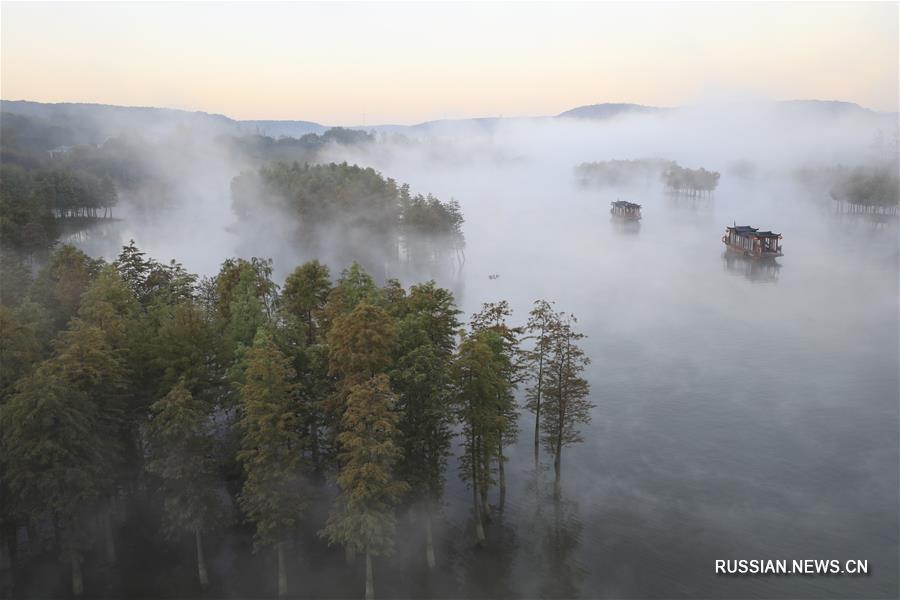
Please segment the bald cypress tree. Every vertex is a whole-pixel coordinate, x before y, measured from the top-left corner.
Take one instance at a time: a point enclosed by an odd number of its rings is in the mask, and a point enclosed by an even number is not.
[[[545,416],[541,425],[546,447],[553,457],[554,461],[555,484],[554,488],[556,497],[560,496],[562,457],[563,449],[569,445],[583,441],[578,426],[590,422],[590,411],[593,407],[588,398],[590,391],[589,383],[581,376],[590,360],[577,343],[586,336],[575,331],[574,326],[577,321],[574,316],[561,314],[559,320],[550,330],[550,349],[548,358],[545,400]]]
[[[114,459],[100,429],[95,426],[101,417],[101,408],[86,393],[71,385],[60,363],[52,360],[46,362],[19,383],[17,392],[8,403],[0,407],[0,458],[10,492],[14,513],[30,519],[49,518],[54,523],[62,557],[70,565],[72,594],[77,597],[84,593],[82,563],[86,550],[90,547],[88,516],[108,489],[112,479],[110,465]]]
[[[102,331],[75,318],[70,329],[59,336],[54,356],[40,364],[33,372],[18,383],[13,397],[0,408],[0,440],[6,481],[17,513],[32,518],[44,515],[53,519],[62,554],[71,566],[73,595],[80,596],[84,590],[81,562],[90,542],[90,530],[87,517],[101,508],[101,500],[111,495],[116,475],[122,464],[123,444],[121,433],[123,426],[122,396],[127,384],[126,372],[122,358],[110,345]],[[111,550],[107,534],[107,553]]]
[[[281,303],[284,310],[300,319],[305,327],[307,345],[311,346],[316,342],[321,326],[321,312],[324,307],[331,289],[330,273],[328,267],[315,260],[305,263],[297,268],[287,277],[281,299]]]
[[[470,325],[472,332],[489,332],[493,334],[484,338],[490,345],[495,354],[496,364],[500,370],[505,385],[497,391],[498,395],[494,402],[494,406],[497,413],[496,427],[492,438],[498,449],[490,455],[497,463],[499,490],[499,509],[503,510],[505,504],[506,490],[505,461],[504,447],[515,442],[518,436],[518,411],[514,391],[522,376],[522,360],[519,337],[523,332],[522,328],[508,326],[507,319],[513,314],[506,300],[495,303],[484,303],[480,311],[472,315]],[[487,509],[487,486],[481,488],[483,505]]]
[[[221,521],[223,510],[216,488],[217,466],[214,459],[214,445],[206,405],[193,397],[184,381],[179,381],[168,394],[151,407],[153,416],[150,425],[150,457],[146,469],[160,478],[164,497],[164,524],[166,537],[176,540],[187,532],[194,536],[196,550],[198,579],[202,587],[208,586],[209,581],[203,546],[203,534]]]
[[[275,547],[277,559],[279,596],[288,595],[288,585],[285,558],[286,547],[308,503],[308,495],[301,471],[304,445],[305,441],[298,417],[299,410],[295,374],[286,357],[281,353],[265,330],[260,328],[253,345],[244,355],[243,382],[239,386],[241,443],[238,458],[243,466],[246,478],[238,501],[246,516],[256,526],[255,547]]]
[[[399,425],[403,452],[398,465],[398,475],[410,485],[409,501],[422,515],[425,526],[427,564],[432,569],[435,565],[432,520],[443,493],[445,469],[451,441],[452,403],[449,370],[455,344],[455,334],[459,324],[457,317],[460,311],[456,309],[451,293],[430,282],[410,288],[409,296],[398,295],[397,310],[399,314],[397,356],[390,371],[392,386],[398,392],[399,408],[402,416]]]
[[[400,415],[396,410],[396,395],[390,390],[388,378],[382,373],[353,385],[347,393],[338,441],[340,446],[340,469],[336,479],[341,493],[322,533],[331,544],[340,544],[366,556],[366,600],[374,599],[374,578],[372,558],[392,553],[396,523],[393,509],[407,485],[394,478],[393,471],[401,451],[395,440]]]
[[[504,418],[498,406],[498,400],[505,396],[508,385],[504,372],[504,367],[495,349],[499,341],[496,332],[480,331],[465,337],[461,342],[450,371],[457,417],[462,425],[463,441],[463,454],[460,459],[460,477],[472,488],[476,542],[477,546],[485,542],[484,521],[486,517],[486,490],[493,483],[492,464],[497,455]]]
[[[366,553],[368,598],[374,593],[371,557],[390,552],[387,540],[393,536],[394,521],[392,507],[405,487],[393,479],[393,465],[399,455],[394,438],[398,416],[394,413],[396,399],[384,374],[392,359],[396,342],[396,325],[394,319],[382,308],[361,300],[350,312],[338,316],[334,321],[328,335],[330,373],[337,378],[336,390],[331,403],[331,411],[337,420],[336,442],[339,454],[339,469],[337,478],[341,493],[327,525],[321,532],[332,544],[342,544],[350,557],[361,550]],[[376,485],[362,501],[357,501],[356,495],[368,484]],[[368,534],[357,526],[363,517],[370,520]],[[376,480],[365,480],[370,472],[376,474]],[[371,465],[364,465],[367,456]],[[365,452],[356,452],[363,447]]]
[[[553,311],[551,303],[544,300],[537,300],[529,314],[529,318],[526,328],[529,335],[529,339],[533,341],[533,347],[525,353],[527,373],[530,385],[526,389],[526,407],[535,415],[534,436],[533,444],[534,448],[534,465],[536,470],[539,465],[540,431],[542,403],[545,387],[546,374],[551,344],[550,334],[558,325],[559,316]]]

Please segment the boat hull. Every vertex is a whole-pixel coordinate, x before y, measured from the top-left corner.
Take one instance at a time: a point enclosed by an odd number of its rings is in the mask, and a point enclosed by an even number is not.
[[[728,251],[743,256],[755,259],[768,260],[777,258],[783,256],[783,252],[756,252],[750,251],[742,247],[728,243],[724,236],[722,240]]]

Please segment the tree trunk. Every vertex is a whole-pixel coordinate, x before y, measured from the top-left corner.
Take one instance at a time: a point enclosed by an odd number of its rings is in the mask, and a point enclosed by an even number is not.
[[[543,348],[540,355],[539,363],[537,383],[535,411],[534,444],[534,463],[536,471],[539,466],[540,426],[541,398],[542,390],[543,368]],[[543,340],[544,334],[542,329],[541,337]]]
[[[353,546],[347,545],[349,546],[345,546],[345,559],[348,564],[352,564],[355,562],[356,552]]]
[[[277,545],[278,575],[278,594],[279,598],[287,597],[288,592],[288,582],[285,564],[284,543],[280,541]]]
[[[0,571],[10,570],[11,571],[13,563],[13,553],[11,549],[10,539],[4,530],[1,536],[0,534]]]
[[[474,515],[475,522],[476,544],[478,546],[482,546],[485,541],[485,535],[482,520],[481,500],[479,494],[477,472],[473,477],[473,493]]]
[[[309,425],[310,444],[311,450],[311,456],[313,464],[314,473],[319,477],[321,470],[318,439],[318,427],[313,423]]]
[[[426,537],[426,559],[429,569],[434,569],[436,563],[435,558],[433,537],[432,524],[432,519],[430,507],[429,505],[426,509],[425,521]]]
[[[208,576],[203,546],[201,530],[195,530],[195,537],[197,557],[198,575],[201,587],[206,588],[209,584]]]
[[[561,438],[561,432],[557,437],[555,450],[554,463],[555,478],[554,487],[554,494],[556,498],[559,498],[561,493]]]
[[[103,515],[103,522],[106,556],[107,562],[111,564],[116,562],[116,551],[115,542],[113,534],[111,514],[112,508],[109,504]]]
[[[506,483],[504,463],[505,461],[503,453],[503,442],[501,437],[498,442],[498,464],[499,486],[499,501],[498,505],[499,511],[503,510],[505,505],[506,489]]]
[[[72,592],[74,597],[81,597],[84,591],[83,584],[83,579],[80,556],[76,552],[72,552],[71,555]]]
[[[366,550],[366,585],[365,600],[374,600],[374,582],[371,556],[367,545]]]

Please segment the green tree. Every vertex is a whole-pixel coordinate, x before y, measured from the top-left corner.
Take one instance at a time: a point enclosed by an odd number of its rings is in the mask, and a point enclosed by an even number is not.
[[[455,344],[455,333],[459,325],[457,310],[451,293],[430,283],[412,287],[409,295],[399,297],[403,315],[398,324],[397,358],[390,372],[393,388],[398,392],[401,417],[399,425],[402,453],[397,469],[399,477],[410,485],[410,499],[414,506],[419,507],[424,517],[426,540],[426,561],[431,569],[435,566],[434,546],[432,528],[433,514],[443,494],[445,469],[451,440],[452,409],[449,368]]]
[[[554,325],[550,332],[550,350],[548,358],[545,398],[545,418],[541,424],[546,448],[552,453],[554,460],[555,483],[554,487],[556,498],[560,496],[561,468],[561,458],[564,447],[582,441],[578,426],[590,422],[590,411],[593,406],[587,398],[590,392],[590,385],[581,375],[590,361],[577,343],[586,336],[575,331],[574,326],[577,321],[573,315],[560,315],[559,322]]]
[[[238,501],[246,516],[256,527],[255,546],[275,546],[278,564],[278,591],[280,597],[288,594],[288,585],[285,558],[286,547],[308,503],[308,495],[301,470],[305,440],[298,417],[299,412],[295,374],[286,357],[279,350],[267,332],[261,328],[243,360],[243,382],[239,385],[241,446],[237,457],[243,466],[246,478]]]
[[[464,452],[460,459],[460,476],[472,488],[476,542],[479,546],[485,542],[484,525],[483,521],[486,516],[486,490],[492,483],[491,465],[499,446],[499,433],[504,425],[504,418],[497,406],[498,398],[504,397],[509,386],[504,373],[504,367],[495,348],[499,343],[497,332],[477,331],[462,340],[450,370],[457,416],[462,425]]]
[[[164,498],[165,534],[173,540],[188,532],[193,534],[196,546],[198,577],[202,587],[208,586],[209,582],[203,544],[203,533],[215,527],[222,517],[223,511],[216,487],[217,466],[214,459],[214,443],[207,412],[206,405],[193,397],[184,381],[179,381],[168,394],[151,407],[153,416],[149,426],[150,438],[150,458],[146,466],[147,470],[161,478]]]
[[[331,287],[329,268],[315,260],[305,263],[294,270],[286,280],[281,300],[283,309],[301,320],[305,325],[307,346],[316,343],[321,325],[321,312],[326,304]]]
[[[388,378],[381,373],[354,385],[346,396],[346,407],[341,420],[341,432],[339,436],[341,466],[336,480],[341,493],[322,533],[332,544],[339,544],[365,554],[366,564],[366,600],[374,599],[374,581],[372,557],[388,554],[392,551],[396,522],[393,509],[408,485],[393,478],[393,469],[401,452],[395,441],[400,414],[396,411],[396,397],[390,389]]]
[[[542,401],[544,391],[547,363],[551,340],[550,333],[558,327],[560,317],[553,311],[552,303],[542,300],[537,300],[530,312],[526,330],[534,344],[532,349],[525,353],[526,365],[530,384],[526,389],[526,407],[535,415],[534,438],[534,464],[536,470],[539,465],[540,430]]]
[[[61,334],[56,344],[56,354],[20,381],[12,398],[0,408],[1,434],[5,477],[17,514],[27,518],[53,516],[64,557],[71,564],[73,595],[83,594],[82,555],[89,544],[87,515],[96,510],[101,499],[110,497],[121,460],[122,394],[127,382],[122,359],[109,344],[101,329],[76,320],[69,330]],[[107,559],[115,559],[108,519],[105,524]]]
[[[335,320],[328,335],[330,369],[332,374],[341,378],[345,387],[351,386],[363,380],[368,379],[382,372],[389,366],[396,341],[396,325],[394,319],[381,307],[363,302],[356,305],[353,310]]]
[[[0,377],[0,405],[14,392],[15,383],[32,369],[42,357],[44,350],[43,336],[46,318],[41,308],[31,302],[14,308],[0,304]]]
[[[521,361],[522,357],[519,338],[523,331],[521,327],[511,327],[506,323],[512,312],[506,300],[495,303],[484,303],[480,311],[471,316],[470,327],[473,332],[483,331],[492,332],[494,336],[487,338],[490,342],[506,385],[499,391],[494,405],[498,413],[497,428],[494,439],[498,450],[493,456],[497,462],[499,490],[499,509],[504,510],[506,490],[505,462],[504,447],[515,442],[518,436],[518,414],[514,391],[522,376]],[[482,487],[481,492],[485,496],[484,507],[488,506],[486,501],[487,487]]]
[[[48,263],[38,274],[30,292],[31,299],[47,308],[57,329],[63,328],[76,313],[80,305],[81,297],[102,266],[102,261],[91,259],[81,251],[70,245],[63,245],[52,254]]]

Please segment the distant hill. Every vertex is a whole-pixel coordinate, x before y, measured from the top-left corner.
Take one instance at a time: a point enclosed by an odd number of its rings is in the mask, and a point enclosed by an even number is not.
[[[556,118],[575,118],[597,120],[607,119],[627,114],[644,114],[664,112],[670,109],[657,107],[626,103],[602,103],[577,107],[559,114]]]
[[[321,134],[330,128],[314,122],[306,121],[276,120],[249,120],[237,122],[244,133],[255,133],[276,138],[284,136],[298,138],[308,134]]]
[[[0,111],[6,114],[44,120],[44,127],[66,127],[74,138],[72,143],[99,143],[108,137],[135,129],[150,135],[163,135],[180,127],[211,134],[259,134],[274,138],[285,137],[299,138],[307,134],[321,134],[331,127],[314,122],[297,120],[236,120],[223,115],[155,107],[134,107],[81,103],[43,103],[27,101],[0,100]],[[500,124],[531,122],[558,119],[604,120],[626,115],[675,113],[679,108],[667,108],[628,103],[602,103],[573,108],[555,116],[515,117],[511,118],[495,117],[435,120],[412,125],[390,125],[346,126],[350,129],[391,133],[450,135],[463,135],[474,132],[491,132]],[[879,113],[849,102],[810,100],[774,102],[775,110],[789,117],[804,116],[829,119],[856,116],[884,121],[895,118],[896,113]]]
[[[836,117],[858,114],[873,115],[879,113],[863,107],[855,103],[843,101],[803,100],[794,100],[790,101],[782,101],[776,103],[778,109],[789,113],[790,111],[803,112],[817,116]]]

